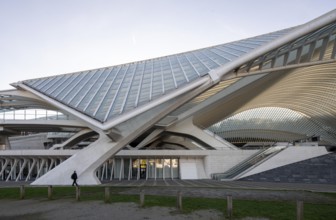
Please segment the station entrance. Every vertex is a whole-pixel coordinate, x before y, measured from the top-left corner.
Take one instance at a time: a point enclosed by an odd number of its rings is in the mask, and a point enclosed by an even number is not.
[[[101,166],[97,173],[98,178],[102,180],[106,180],[119,179],[119,180],[126,179],[130,180],[149,179],[180,179],[179,168],[179,158],[118,158],[118,157],[109,160]]]

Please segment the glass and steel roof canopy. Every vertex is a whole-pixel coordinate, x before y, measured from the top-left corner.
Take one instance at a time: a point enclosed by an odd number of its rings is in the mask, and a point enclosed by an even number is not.
[[[140,106],[159,98],[172,91],[178,89],[187,84],[209,73],[209,71],[236,59],[245,54],[291,31],[293,29],[286,29],[279,31],[238,41],[178,54],[147,60],[86,71],[41,78],[23,81],[22,83],[39,92],[84,114],[101,122],[105,122]]]

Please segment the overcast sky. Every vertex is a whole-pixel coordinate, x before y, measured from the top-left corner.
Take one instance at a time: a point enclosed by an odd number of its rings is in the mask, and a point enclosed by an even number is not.
[[[279,1],[259,0],[153,0],[116,1],[110,0],[0,0],[0,90],[11,89],[10,83],[23,80],[67,73],[108,66],[157,57],[224,43],[270,32],[302,24],[336,8],[336,0],[283,0]]]

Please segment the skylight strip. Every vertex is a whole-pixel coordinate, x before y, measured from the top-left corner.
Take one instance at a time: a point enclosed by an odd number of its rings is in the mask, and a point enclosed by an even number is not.
[[[92,76],[90,80],[87,82],[89,83],[93,77],[97,74],[99,74],[99,75],[94,81],[91,86],[88,87],[90,88],[85,88],[84,94],[83,94],[82,98],[79,99],[77,103],[78,104],[74,104],[74,106],[77,108],[83,100],[91,90],[92,88],[96,83],[100,77],[102,73],[103,72],[98,73],[99,71],[100,70],[95,70],[95,71]]]
[[[137,107],[138,105],[139,100],[142,86],[142,82],[144,77],[144,74],[146,67],[147,62],[145,61],[143,66],[142,75],[140,79],[140,83],[139,83],[137,95],[134,105],[134,107]]]
[[[183,68],[177,55],[175,55],[175,57],[179,66],[182,71],[185,78],[187,82],[191,81],[189,80],[187,75]]]
[[[179,87],[177,85],[177,84],[173,70],[171,62],[170,57],[166,57],[168,58],[168,60],[170,67],[171,72],[174,82],[175,88]]]
[[[86,111],[91,104],[94,100],[100,90],[104,84],[105,81],[109,75],[110,74],[106,74],[106,76],[101,80],[101,84],[99,85],[89,101],[88,102],[84,108],[83,111],[86,112]],[[101,70],[100,69],[101,73],[99,77],[98,76],[97,82],[98,84],[98,80],[100,80],[105,71],[105,69]],[[97,86],[95,82],[94,86]],[[120,67],[119,71],[121,69]]]
[[[45,85],[40,89],[39,90],[43,92],[44,92],[50,88],[54,83],[58,81],[60,77],[52,77],[52,79]]]
[[[130,82],[128,86],[126,94],[125,94],[121,109],[120,108],[119,114],[123,112],[128,98],[129,94],[131,90],[131,86],[133,85],[133,80],[136,72],[138,68],[138,63],[134,64],[136,65],[132,74],[132,76],[130,80]],[[107,114],[104,118],[104,121],[108,120],[107,119]]]
[[[53,96],[52,94],[54,93],[57,88],[58,91],[58,88],[71,76],[67,75],[62,75],[60,78],[59,76],[60,80],[54,83],[50,88],[45,91],[45,93],[51,95],[49,96]]]
[[[102,83],[101,88],[103,88],[103,86],[108,88],[105,92],[105,93],[101,98],[99,102],[96,106],[97,106],[92,115],[95,116],[100,108],[101,108],[102,103],[103,104],[106,97],[112,87],[112,85],[113,85],[116,78],[118,74],[117,74],[119,71],[115,74],[113,75],[115,76],[111,76],[112,73],[115,68],[111,68],[105,79],[103,85]],[[110,85],[106,85],[107,80],[109,77],[113,77],[110,83],[108,84]]]
[[[104,121],[108,120],[106,119],[110,117],[112,112],[113,112],[112,110],[115,105],[115,101],[117,98],[119,94],[120,90],[121,87],[124,81],[126,75],[130,66],[131,65],[128,65],[126,70],[118,87],[115,95],[114,96],[112,101],[107,111],[106,112],[106,116],[104,117]]]
[[[75,80],[75,79],[78,75],[78,73],[76,77],[76,74],[71,74],[67,80],[61,85],[61,89],[59,91],[58,90],[54,96],[57,100],[58,99],[57,96],[61,94],[67,87],[71,82]]]
[[[85,74],[78,74],[76,78],[76,80],[75,80],[69,84],[70,88],[64,93],[66,94],[63,94],[63,96],[59,98],[60,100],[65,101],[64,99],[65,99],[67,95],[71,93],[74,89],[81,81],[84,77]]]
[[[73,99],[73,98],[77,96],[77,95],[83,87],[84,86],[85,86],[87,82],[90,78],[89,71],[86,71],[83,78],[81,78],[79,82],[75,85],[74,85],[72,90],[64,97],[63,101],[66,103],[70,103]]]

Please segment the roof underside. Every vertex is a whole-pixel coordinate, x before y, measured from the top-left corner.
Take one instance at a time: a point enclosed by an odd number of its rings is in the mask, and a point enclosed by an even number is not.
[[[251,51],[291,31],[293,29],[287,29],[280,31],[271,33],[247,39],[184,53],[131,63],[86,71],[42,78],[23,81],[22,83],[39,92],[78,111],[103,123],[109,120],[147,103],[159,98],[172,91],[178,89],[191,82],[207,74],[211,70],[230,62]]]

